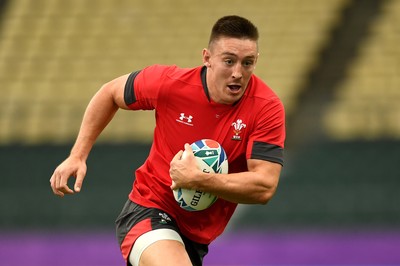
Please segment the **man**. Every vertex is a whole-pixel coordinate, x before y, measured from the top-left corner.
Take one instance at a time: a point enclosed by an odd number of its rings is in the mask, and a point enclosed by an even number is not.
[[[95,141],[119,108],[135,110],[156,110],[156,126],[150,154],[144,164],[136,171],[134,184],[128,200],[117,220],[117,234],[123,256],[129,265],[201,265],[203,258],[208,252],[208,244],[223,232],[238,203],[255,204],[266,204],[275,193],[283,163],[283,151],[285,135],[284,111],[282,103],[272,90],[253,74],[258,58],[258,30],[249,20],[238,16],[227,16],[218,20],[213,27],[208,47],[202,51],[203,66],[189,69],[167,66],[154,65],[120,77],[104,85],[91,100],[86,110],[76,142],[69,157],[57,167],[50,180],[54,194],[62,196],[80,191],[86,171],[86,160]],[[220,143],[227,153],[229,164],[229,174],[204,173],[198,169],[189,143],[205,138],[214,139]],[[199,190],[212,193],[220,198],[210,208],[197,212],[190,212],[180,208],[174,198],[172,190],[180,187]],[[76,177],[74,191],[68,187],[67,182],[70,176]],[[188,152],[189,156],[181,157],[183,148]]]

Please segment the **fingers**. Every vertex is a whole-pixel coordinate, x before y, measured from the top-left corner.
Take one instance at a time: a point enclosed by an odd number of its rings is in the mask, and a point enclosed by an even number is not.
[[[175,161],[183,159],[187,157],[187,155],[193,153],[193,151],[190,145],[186,143],[184,146],[184,150],[181,150],[176,154],[175,155],[171,161],[171,163]]]
[[[176,183],[172,180],[172,182],[171,187],[170,185],[171,190],[175,190],[177,187]]]
[[[50,180],[53,193],[58,196],[62,197],[66,194],[72,194],[75,192],[69,188],[67,183],[70,176],[68,174],[67,176],[60,173],[56,170],[53,174]]]
[[[193,150],[190,144],[186,143],[184,146],[185,150],[186,151],[190,153],[193,153]]]
[[[193,151],[190,145],[186,143],[184,146],[184,150],[180,150],[173,158],[170,163],[170,168],[169,172],[171,179],[171,184],[170,188],[173,190],[184,185],[186,179],[188,179],[188,173],[190,173],[191,158],[187,156],[191,156],[194,157],[193,152]]]
[[[56,188],[57,187],[56,182],[57,184],[57,178],[55,177],[56,173],[54,172],[50,180],[50,184],[53,192],[54,194],[60,197],[63,197],[64,195],[64,193],[63,193]]]
[[[170,169],[169,171],[172,183],[170,187],[173,191],[177,186],[174,180],[174,176],[175,176],[174,172],[176,171],[176,165],[177,161],[181,160],[181,158],[184,153],[184,151],[180,150],[173,158],[170,163]]]
[[[62,197],[66,194],[73,194],[76,192],[80,192],[82,187],[83,181],[86,173],[86,169],[84,166],[74,167],[70,167],[66,164],[61,164],[54,172],[50,180],[51,189],[55,195]],[[68,185],[68,181],[71,176],[76,177],[75,186],[73,191]]]
[[[76,179],[74,187],[74,191],[76,192],[80,192],[82,187],[83,182],[85,175],[85,171],[81,170],[78,170],[76,177]]]
[[[193,156],[193,150],[191,146],[192,145],[190,145],[186,143],[184,146],[184,151],[181,159],[185,159],[191,156],[192,158]]]
[[[73,194],[74,192],[73,190],[69,188],[67,183],[69,178],[71,177],[69,176],[67,176],[63,175],[62,177],[61,175],[59,186],[58,185],[57,189],[65,194]]]
[[[180,160],[181,159],[183,152],[181,149],[173,158],[171,161],[171,164],[173,161]]]

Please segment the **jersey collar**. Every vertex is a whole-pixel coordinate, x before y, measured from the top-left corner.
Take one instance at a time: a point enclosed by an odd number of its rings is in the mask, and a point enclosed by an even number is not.
[[[203,88],[209,102],[211,103],[213,102],[210,97],[209,92],[209,91],[206,80],[207,68],[206,66],[203,66],[200,73],[201,80]],[[240,102],[243,97],[247,94],[247,89],[244,95],[243,95],[241,99],[238,100],[238,101],[231,105],[231,106],[235,106],[238,102]]]
[[[210,96],[209,95],[209,91],[206,80],[207,68],[206,66],[203,66],[201,70],[200,77],[201,75],[201,80],[203,87],[205,93],[209,102],[211,102]]]

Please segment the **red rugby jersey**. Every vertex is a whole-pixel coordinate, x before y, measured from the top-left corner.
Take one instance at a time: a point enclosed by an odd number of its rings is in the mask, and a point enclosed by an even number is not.
[[[241,100],[233,106],[214,103],[208,96],[208,90],[205,79],[207,69],[203,67],[184,69],[173,66],[154,65],[130,74],[125,87],[125,101],[132,110],[155,110],[156,124],[153,143],[148,158],[144,163],[135,173],[135,180],[129,198],[138,204],[149,207],[159,208],[170,214],[177,222],[182,233],[190,239],[199,243],[208,244],[222,233],[238,204],[219,199],[209,208],[203,211],[191,212],[182,209],[176,202],[170,188],[171,180],[169,174],[170,162],[175,154],[184,148],[184,144],[206,138],[218,141],[225,150],[228,158],[229,173],[247,171],[246,160],[250,158],[267,160],[278,163],[283,164],[283,151],[285,135],[285,117],[283,105],[275,93],[256,76],[252,75],[246,91]]]

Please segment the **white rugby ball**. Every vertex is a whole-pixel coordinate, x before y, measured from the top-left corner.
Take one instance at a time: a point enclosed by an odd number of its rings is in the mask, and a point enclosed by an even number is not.
[[[221,145],[216,141],[209,139],[202,139],[191,144],[191,146],[199,168],[204,172],[209,173],[228,173],[228,162],[226,154]],[[209,193],[196,190],[192,190],[180,188],[173,191],[174,196],[180,207],[188,211],[200,211],[208,208],[217,200],[216,196]],[[186,152],[184,152],[182,156],[186,156]]]

